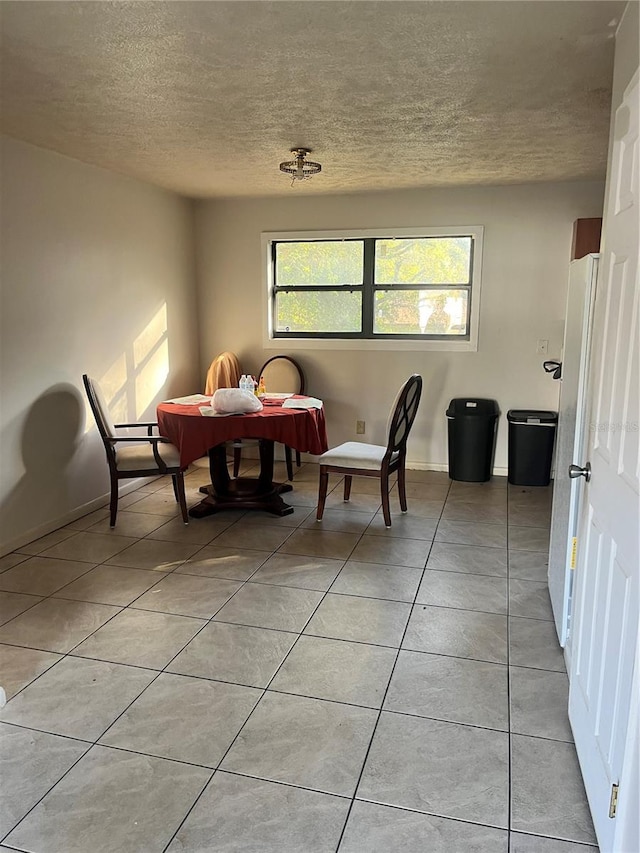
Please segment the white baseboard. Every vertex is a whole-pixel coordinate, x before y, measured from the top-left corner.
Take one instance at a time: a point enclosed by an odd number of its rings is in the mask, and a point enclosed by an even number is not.
[[[449,468],[448,463],[426,463],[407,460],[406,465],[406,469],[413,470],[436,471],[448,472]],[[495,466],[492,470],[492,476],[507,476],[508,470],[506,467]]]
[[[449,468],[448,463],[438,463],[422,462],[407,460],[406,465],[407,469],[411,470],[448,472]],[[256,444],[248,442],[243,448],[243,458],[247,458],[253,460],[259,460]],[[501,466],[494,466],[492,470],[492,476],[497,477],[506,477],[508,473],[508,468]],[[303,462],[318,464],[319,456],[302,452],[301,457]],[[276,445],[275,462],[284,462],[284,451],[282,445]]]
[[[60,516],[34,528],[30,529],[14,539],[0,544],[0,557],[5,555],[70,523],[99,508],[109,501],[110,493],[108,492]],[[119,487],[119,495],[123,496],[141,487],[145,483],[151,478],[138,478],[131,480]]]
[[[431,471],[439,471],[448,472],[449,468],[448,463],[427,463],[407,460],[406,464],[406,468],[410,470]],[[496,477],[501,476],[506,477],[508,473],[507,467],[495,466],[492,470],[492,476]],[[308,462],[317,463],[320,457],[303,453],[302,458],[303,462]]]

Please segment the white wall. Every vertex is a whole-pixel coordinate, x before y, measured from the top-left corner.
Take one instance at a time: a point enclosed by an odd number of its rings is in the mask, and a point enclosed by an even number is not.
[[[2,252],[0,460],[1,547],[3,552],[55,527],[108,491],[107,465],[81,388],[84,371],[104,382],[118,420],[155,419],[155,403],[165,395],[194,388],[198,375],[195,312],[193,214],[191,203],[173,194],[11,139],[2,139]]]
[[[308,378],[308,391],[325,400],[330,445],[353,439],[356,418],[367,421],[366,441],[383,442],[387,412],[398,386],[412,371],[422,373],[425,383],[421,408],[408,448],[409,465],[447,466],[446,408],[451,397],[478,396],[496,398],[504,415],[510,407],[557,408],[559,385],[543,372],[536,340],[549,339],[549,358],[560,355],[573,223],[576,218],[602,216],[604,185],[594,182],[404,191],[334,196],[300,196],[294,186],[285,198],[199,202],[196,209],[198,293],[202,371],[220,350],[236,350],[243,365],[254,373],[273,351],[263,349],[262,307],[261,231],[485,225],[479,349],[477,353],[341,351],[338,342],[333,350],[311,350],[283,341],[281,350],[300,359]],[[503,474],[507,464],[507,426],[505,416],[500,421],[495,465]]]

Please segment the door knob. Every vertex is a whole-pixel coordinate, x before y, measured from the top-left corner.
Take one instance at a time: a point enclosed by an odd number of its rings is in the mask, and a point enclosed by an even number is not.
[[[584,468],[574,464],[569,465],[568,471],[569,477],[573,479],[583,476],[588,483],[591,478],[591,466],[589,462],[587,462]]]

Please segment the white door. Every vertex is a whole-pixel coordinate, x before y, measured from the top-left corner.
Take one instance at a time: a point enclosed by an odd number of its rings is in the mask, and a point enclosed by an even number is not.
[[[578,531],[581,485],[578,481],[567,476],[568,467],[572,463],[580,464],[583,458],[584,424],[587,403],[586,390],[598,259],[598,255],[589,255],[570,264],[562,361],[562,372],[556,445],[555,470],[549,556],[548,579],[551,602],[560,645],[564,647],[568,637],[575,551],[572,546]]]
[[[609,815],[612,786],[619,784],[623,763],[633,757],[625,753],[631,704],[639,701],[631,692],[638,636],[639,536],[640,491],[639,486],[639,301],[638,260],[639,224],[638,75],[637,71],[615,116],[613,157],[604,221],[604,241],[594,314],[593,353],[589,378],[590,417],[583,464],[591,462],[591,480],[584,488],[578,546],[575,599],[572,617],[569,714],[599,844],[603,853],[621,849],[615,839],[616,823]]]

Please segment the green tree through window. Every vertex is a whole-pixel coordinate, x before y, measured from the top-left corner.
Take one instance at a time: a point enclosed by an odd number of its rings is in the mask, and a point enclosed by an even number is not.
[[[333,239],[272,241],[272,305],[274,334],[278,337],[339,337],[468,338],[473,266],[474,235],[398,238],[376,237]]]

